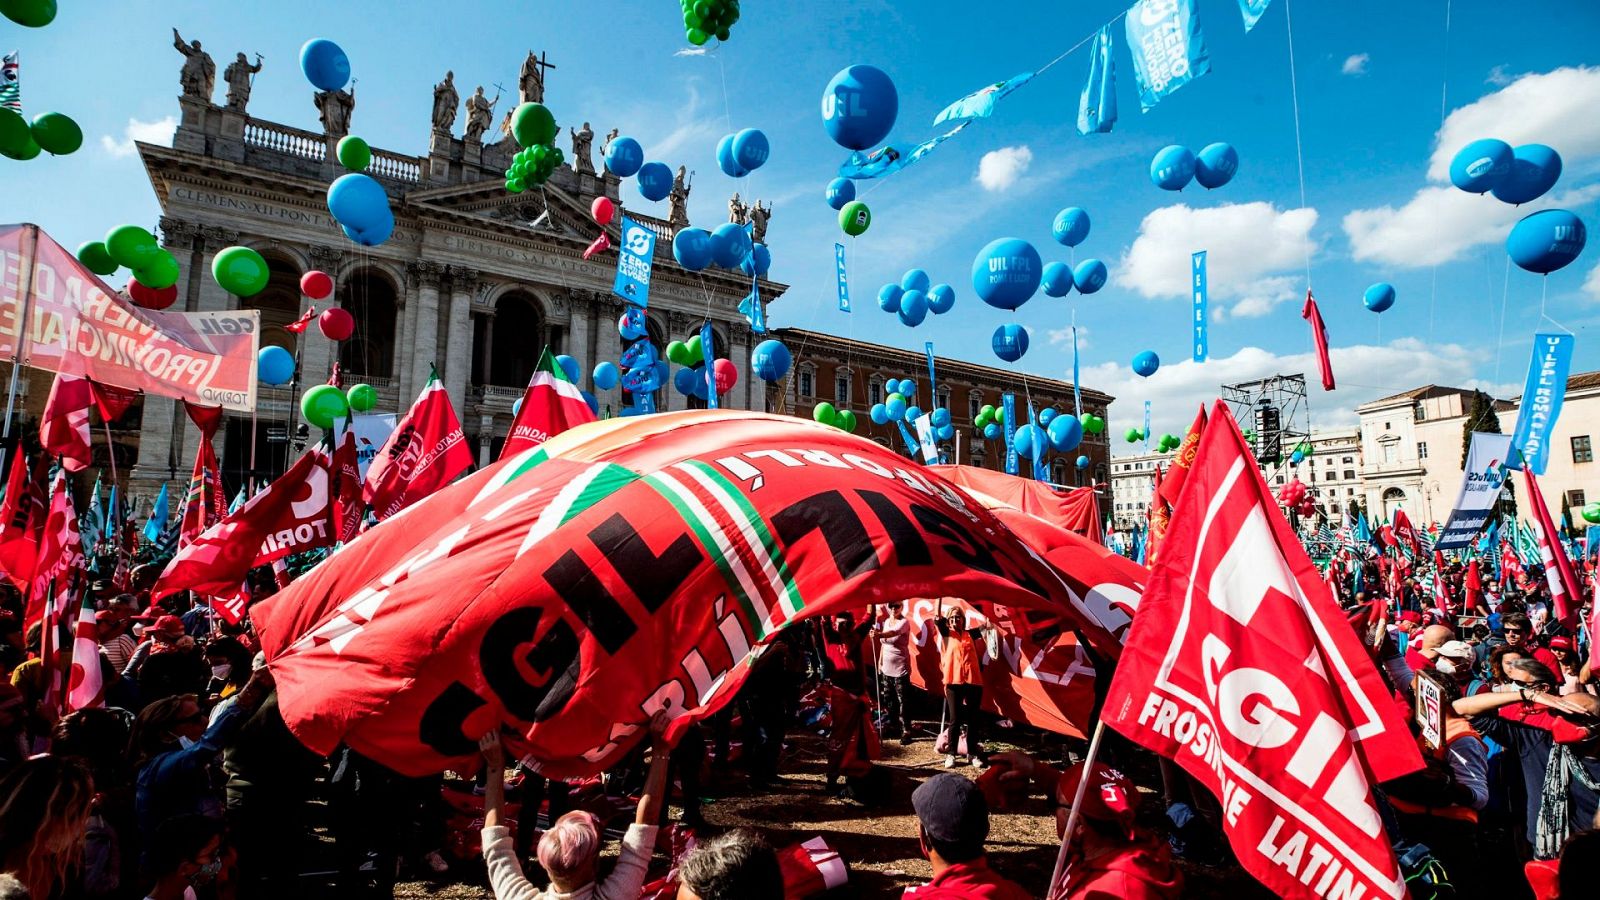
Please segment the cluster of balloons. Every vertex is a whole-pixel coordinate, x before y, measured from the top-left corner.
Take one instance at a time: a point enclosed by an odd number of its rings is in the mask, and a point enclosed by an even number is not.
[[[1461,190],[1477,194],[1490,193],[1502,202],[1518,205],[1538,199],[1555,185],[1562,173],[1562,159],[1554,149],[1542,144],[1526,144],[1515,147],[1497,139],[1487,138],[1468,143],[1453,157],[1449,170],[1450,181]],[[1561,269],[1580,256],[1586,243],[1586,229],[1581,219],[1567,210],[1553,209],[1531,214],[1517,223],[1507,237],[1506,246],[1512,261],[1525,270],[1544,275]]]
[[[1089,258],[1073,267],[1056,260],[1044,266],[1041,277],[1041,285],[1047,296],[1058,298],[1066,296],[1075,288],[1082,294],[1092,294],[1101,289],[1109,278],[1106,265],[1099,259]],[[1078,206],[1061,209],[1052,223],[1052,234],[1056,241],[1064,246],[1075,247],[1086,239],[1090,230],[1090,220],[1086,211]]]
[[[792,364],[792,356],[786,345],[776,339],[768,339],[761,342],[753,349],[751,357],[751,370],[757,377],[766,382],[777,382],[786,376]]]
[[[1305,484],[1296,478],[1283,486],[1279,491],[1277,497],[1280,504],[1286,507],[1295,508],[1298,513],[1303,516],[1310,516],[1315,514],[1315,502]]]
[[[358,384],[345,391],[334,385],[323,384],[310,387],[301,397],[301,412],[307,422],[325,430],[332,429],[337,419],[346,418],[353,412],[368,412],[376,405],[377,393],[371,385]]]
[[[308,40],[301,48],[299,59],[303,74],[312,85],[323,91],[336,91],[342,89],[349,81],[351,74],[351,64],[345,52],[333,41],[322,38]]]
[[[1218,142],[1207,145],[1197,155],[1182,145],[1170,145],[1155,153],[1150,165],[1150,179],[1161,189],[1180,192],[1192,179],[1208,189],[1219,188],[1230,181],[1238,169],[1239,159],[1236,150],[1227,143]]]
[[[512,162],[505,172],[505,185],[508,192],[520,193],[530,186],[542,185],[564,161],[563,152],[554,143],[559,131],[553,115],[542,103],[526,102],[518,106],[512,116],[512,135],[522,149],[515,154]]]
[[[371,148],[365,140],[353,135],[348,135],[340,139],[336,146],[336,156],[342,166],[353,172],[361,172],[368,168],[372,159]]]
[[[765,275],[771,264],[770,252],[766,246],[752,241],[748,227],[729,222],[718,226],[713,232],[695,227],[681,228],[674,237],[672,246],[674,259],[687,271],[700,271],[714,264],[730,270],[737,269],[749,275]]]
[[[1081,442],[1086,430],[1083,420],[1075,416],[1060,414],[1053,408],[1048,407],[1038,413],[1038,424],[1045,432],[1050,448],[1056,452],[1067,453],[1077,448]]]
[[[1166,453],[1177,449],[1182,444],[1182,438],[1172,434],[1168,433],[1158,437],[1156,448],[1158,453]]]
[[[974,427],[979,430],[983,437],[990,440],[999,438],[1004,421],[1003,409],[990,404],[985,404],[980,409],[978,414],[974,419]]]
[[[817,404],[813,410],[813,417],[818,423],[831,426],[850,433],[854,433],[858,425],[857,417],[853,411],[836,409],[832,403],[824,401]]]
[[[1131,368],[1137,375],[1147,378],[1155,373],[1160,368],[1160,358],[1153,350],[1144,350],[1134,356],[1131,363]]]
[[[1366,308],[1375,313],[1381,313],[1391,308],[1396,299],[1396,290],[1391,284],[1384,282],[1378,282],[1368,287],[1363,296],[1363,302]]]
[[[57,0],[0,0],[0,14],[21,26],[38,28],[48,25],[53,21],[57,13]]]
[[[741,178],[762,166],[768,159],[770,152],[770,144],[764,132],[753,128],[745,128],[736,133],[725,135],[719,142],[716,149],[716,160],[721,171],[730,177]]]
[[[83,131],[73,119],[59,112],[45,112],[34,117],[31,123],[13,110],[0,108],[0,153],[15,160],[28,160],[37,157],[41,151],[57,155],[71,154],[82,146]]]
[[[875,424],[882,425],[892,422],[913,421],[921,416],[922,410],[912,403],[916,393],[916,383],[911,379],[889,379],[884,386],[886,393],[884,401],[873,405],[869,410],[869,417]]]
[[[218,252],[212,260],[212,273],[215,281],[228,292],[240,297],[252,297],[265,288],[270,279],[270,270],[264,258],[252,248],[241,246],[233,246]]]
[[[933,285],[927,272],[918,267],[906,271],[898,283],[885,284],[878,293],[878,306],[885,312],[897,314],[902,324],[912,327],[920,325],[929,313],[941,315],[950,311],[955,303],[955,292],[950,285],[943,283]]]
[[[1131,444],[1147,439],[1149,435],[1147,431],[1138,427],[1131,427],[1125,431],[1124,436],[1125,440]]]
[[[164,308],[176,299],[175,285],[180,273],[179,263],[170,252],[160,247],[152,232],[138,226],[125,224],[111,229],[103,241],[86,242],[78,248],[77,259],[91,272],[104,276],[113,275],[121,266],[130,269],[134,276],[129,285],[129,293],[140,305],[155,309]],[[137,296],[133,290],[136,283],[140,288]]]
[[[1290,457],[1291,464],[1298,465],[1311,455],[1313,451],[1312,445],[1308,442],[1301,442],[1292,449]]]
[[[728,41],[731,28],[738,20],[740,12],[739,0],[680,0],[686,37],[690,44],[701,47],[714,35],[719,41]]]
[[[337,179],[330,185],[327,194],[327,202],[330,213],[348,238],[357,243],[368,247],[380,245],[392,235],[395,222],[386,191],[380,183],[365,173],[352,172]]]

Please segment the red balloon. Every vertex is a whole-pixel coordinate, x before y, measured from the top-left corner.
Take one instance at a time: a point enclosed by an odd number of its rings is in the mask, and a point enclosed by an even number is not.
[[[734,387],[738,379],[738,369],[731,360],[719,358],[714,361],[714,378],[718,393],[725,393]]]
[[[131,299],[138,305],[144,308],[155,310],[161,310],[169,307],[177,300],[177,286],[173,285],[160,289],[151,288],[139,283],[136,279],[130,278],[126,290]]]
[[[333,280],[328,274],[319,270],[311,270],[304,273],[300,281],[300,287],[302,294],[312,299],[318,300],[323,299],[330,295],[333,289]]]
[[[591,206],[591,215],[599,225],[606,225],[612,220],[615,210],[614,205],[610,199],[604,196],[597,196]]]
[[[349,312],[341,307],[331,307],[322,312],[319,318],[319,328],[324,335],[333,341],[342,341],[347,339],[352,335],[355,325],[353,317]]]

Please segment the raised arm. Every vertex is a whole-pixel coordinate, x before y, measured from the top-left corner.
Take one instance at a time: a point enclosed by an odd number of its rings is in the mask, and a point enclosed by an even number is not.
[[[665,710],[658,710],[652,718],[650,729],[652,737],[652,759],[636,813],[635,825],[655,825],[660,819],[660,811],[666,798],[668,773],[671,748],[664,738],[664,733],[671,719]]]
[[[485,805],[484,828],[491,828],[500,825],[504,804],[504,774],[505,764],[504,751],[498,730],[493,730],[480,737],[479,748],[485,760],[486,767],[485,778]]]
[[[1513,692],[1492,692],[1465,697],[1455,700],[1451,706],[1459,716],[1471,717],[1490,712],[1499,708],[1526,701],[1548,706],[1556,710],[1580,715],[1587,714],[1588,710],[1553,694],[1542,692],[1530,692],[1523,688]]]

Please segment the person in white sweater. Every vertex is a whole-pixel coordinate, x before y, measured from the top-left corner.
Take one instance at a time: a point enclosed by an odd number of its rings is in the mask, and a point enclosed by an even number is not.
[[[539,840],[536,857],[550,878],[550,887],[541,891],[525,877],[508,828],[500,824],[504,801],[505,757],[498,732],[489,732],[479,742],[487,767],[482,845],[490,885],[497,900],[636,900],[645,879],[658,832],[661,806],[665,799],[670,749],[662,734],[671,718],[662,710],[651,721],[652,759],[635,818],[622,839],[619,858],[609,875],[597,881],[597,865],[603,842],[600,819],[587,811],[572,811],[558,818]],[[534,810],[527,812],[522,827],[533,827]]]

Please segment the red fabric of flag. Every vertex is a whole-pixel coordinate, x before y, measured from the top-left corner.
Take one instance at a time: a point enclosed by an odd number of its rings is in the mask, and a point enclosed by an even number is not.
[[[295,334],[303,333],[316,316],[316,309],[313,303],[302,313],[298,319],[283,327],[288,331]]]
[[[96,407],[103,421],[111,422],[121,417],[140,396],[139,391],[92,382],[91,389]]]
[[[380,449],[369,465],[363,494],[380,522],[445,486],[474,463],[461,426],[443,385],[435,375],[424,387],[417,400]]]
[[[332,458],[333,504],[336,538],[339,542],[347,542],[354,539],[358,532],[365,510],[359,467],[359,459],[353,429],[346,427]]]
[[[506,459],[515,454],[536,447],[553,436],[578,425],[597,420],[577,385],[570,382],[550,351],[546,347],[525,391],[520,408],[501,450],[500,459]]]
[[[43,479],[44,465],[31,466],[19,447],[10,455],[11,463],[4,500],[0,505],[0,571],[23,593],[29,589],[38,555],[39,540],[48,511]]]
[[[1332,369],[1326,327],[1317,304],[1309,287],[1302,311],[1302,317],[1309,322],[1317,353],[1322,387],[1326,391],[1333,391],[1335,387],[1335,379]]]
[[[1486,612],[1483,596],[1483,588],[1478,559],[1470,560],[1463,578],[1464,598],[1463,602],[1464,610],[1470,613],[1479,612]]]
[[[92,464],[90,408],[94,406],[94,397],[89,380],[68,375],[56,374],[40,421],[39,436],[43,447],[53,455],[60,457],[61,465],[69,472],[81,471]]]
[[[1552,615],[1569,633],[1575,631],[1581,602],[1579,583],[1541,493],[1534,473],[1524,466],[1523,475],[1546,579],[1552,598]]]
[[[52,484],[49,511],[44,523],[33,573],[24,624],[25,628],[43,619],[46,599],[54,595],[54,588],[60,576],[83,563],[77,528],[77,519],[73,506],[70,489],[65,473],[58,471]]]
[[[1176,507],[1198,448],[1198,444],[1206,426],[1206,412],[1202,405],[1186,433],[1161,483],[1160,493],[1170,507]]]

